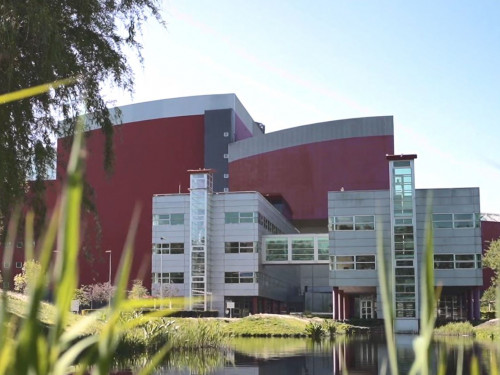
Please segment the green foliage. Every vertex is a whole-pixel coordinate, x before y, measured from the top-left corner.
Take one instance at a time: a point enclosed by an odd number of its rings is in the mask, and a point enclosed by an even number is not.
[[[142,299],[148,297],[149,295],[147,288],[144,287],[143,284],[142,280],[134,280],[133,282],[132,289],[130,290],[128,295],[129,299]]]
[[[109,374],[115,352],[125,333],[142,325],[150,319],[159,317],[169,311],[147,314],[125,321],[120,320],[122,314],[153,306],[154,301],[142,300],[125,300],[126,288],[131,263],[132,245],[138,221],[138,214],[134,214],[115,282],[117,289],[111,305],[107,311],[107,320],[100,326],[99,335],[88,335],[89,330],[94,327],[102,312],[98,312],[74,321],[73,316],[69,311],[78,281],[76,265],[80,243],[80,211],[83,187],[83,161],[85,154],[82,148],[82,131],[77,131],[68,166],[68,177],[60,200],[47,224],[43,237],[38,241],[40,248],[38,261],[40,269],[34,280],[30,281],[26,307],[21,319],[16,315],[8,314],[11,309],[12,300],[5,291],[1,294],[0,319],[0,374],[61,374],[74,373]],[[53,308],[52,324],[48,326],[41,320],[42,300],[48,289],[48,278],[54,291],[55,301]],[[150,373],[168,351],[169,347],[165,345],[158,351],[140,373]],[[7,236],[8,243],[13,243],[17,233],[16,220],[11,220]],[[33,231],[30,225],[32,216],[28,215],[25,243],[33,243]],[[12,252],[5,251],[4,261],[12,262]],[[53,248],[59,249],[55,260]]]
[[[229,333],[235,336],[256,337],[279,337],[295,337],[306,336],[305,328],[308,323],[308,320],[292,317],[287,317],[283,316],[279,317],[275,316],[265,316],[253,315],[244,318],[229,322],[225,327],[225,330]]]
[[[112,167],[112,115],[107,107],[107,102],[99,90],[104,82],[131,92],[133,85],[133,74],[126,56],[128,50],[137,50],[140,60],[140,44],[137,38],[143,23],[150,15],[162,22],[159,13],[160,0],[47,0],[43,1],[25,0],[20,1],[2,1],[0,10],[0,103],[6,103],[0,106],[0,235],[4,232],[12,207],[25,198],[27,176],[35,174],[35,180],[29,187],[37,193],[31,197],[31,205],[43,212],[43,201],[40,194],[45,186],[43,179],[49,174],[48,166],[55,160],[54,136],[72,135],[75,128],[75,119],[85,111],[90,114],[90,120],[105,133],[104,165],[107,171]],[[13,92],[31,87],[31,92],[17,95]],[[74,77],[73,85],[67,85],[64,80],[68,77]],[[52,82],[50,90],[40,84]],[[13,93],[6,99],[1,95],[6,93]],[[21,98],[37,94],[29,99]]]
[[[492,311],[496,310],[495,309],[496,292],[496,288],[495,285],[491,285],[488,289],[485,290],[481,298],[481,310],[485,312]],[[496,281],[495,284],[497,283]]]
[[[474,334],[474,328],[470,322],[452,322],[442,326],[434,329],[434,334],[437,335],[462,336],[466,335],[471,336]]]
[[[225,345],[225,340],[222,333],[221,324],[218,320],[193,319],[189,318],[189,324],[185,325],[181,328],[177,325],[177,321],[174,321],[175,325],[173,325],[171,332],[173,345],[177,348],[191,349],[198,348],[219,348]]]
[[[496,239],[498,240],[491,241],[487,251],[483,259],[483,266],[492,269],[494,273],[492,280],[492,285],[496,287],[499,283],[500,267],[500,239]]]
[[[322,324],[321,324],[317,322],[309,322],[305,328],[306,334],[314,340],[319,340],[324,336],[325,336],[326,332]]]
[[[36,281],[39,277],[41,270],[41,266],[39,262],[35,260],[27,260],[23,265],[21,273],[15,275],[14,280],[14,291],[24,294],[30,294],[31,288],[35,285]]]

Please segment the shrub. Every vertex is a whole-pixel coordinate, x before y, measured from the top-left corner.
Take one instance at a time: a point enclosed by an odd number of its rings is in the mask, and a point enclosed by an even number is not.
[[[459,336],[468,335],[473,336],[474,332],[472,324],[469,322],[452,322],[442,326],[434,329],[434,334],[437,335]]]
[[[318,340],[322,338],[325,334],[326,333],[324,328],[322,324],[315,322],[311,322],[306,326],[305,330],[309,337],[310,337],[314,340]]]

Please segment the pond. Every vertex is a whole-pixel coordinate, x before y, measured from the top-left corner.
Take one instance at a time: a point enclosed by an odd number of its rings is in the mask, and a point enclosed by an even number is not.
[[[341,338],[334,341],[324,340],[318,343],[308,339],[253,338],[232,339],[230,348],[224,351],[207,350],[195,352],[172,352],[163,365],[158,368],[155,374],[161,375],[208,374],[256,374],[289,375],[358,374],[368,375],[389,374],[387,361],[387,349],[383,337],[373,337]],[[446,374],[457,374],[457,363],[464,363],[463,374],[468,374],[472,356],[475,355],[479,358],[480,374],[490,374],[490,355],[496,356],[499,352],[499,346],[491,342],[480,343],[469,338],[440,339],[434,342],[431,352],[433,374],[437,373],[437,358],[441,357],[447,366]],[[413,359],[412,342],[415,336],[407,335],[397,335],[397,351],[400,374],[408,374]],[[114,374],[135,373],[134,369],[139,369],[147,362],[149,358],[136,358],[126,363],[122,363],[120,367],[129,369],[126,371],[118,371]]]

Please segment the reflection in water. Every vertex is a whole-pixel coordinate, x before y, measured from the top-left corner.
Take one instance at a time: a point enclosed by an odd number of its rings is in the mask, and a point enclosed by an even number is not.
[[[211,374],[218,375],[279,375],[283,374],[298,375],[338,375],[342,374],[369,375],[389,374],[385,341],[382,337],[348,338],[332,341],[326,340],[318,343],[304,339],[279,339],[275,338],[257,339],[234,339],[231,343],[231,349],[224,351],[211,350],[182,352],[172,352],[167,360],[157,371],[157,375]],[[437,373],[437,359],[441,357],[446,361],[447,367],[446,374],[456,374],[457,362],[463,360],[464,365],[463,374],[468,374],[472,355],[476,355],[480,362],[481,374],[489,374],[490,356],[497,353],[497,346],[480,344],[470,339],[441,339],[435,342],[431,350],[431,374]],[[407,335],[397,335],[397,354],[400,374],[408,374],[413,359],[412,342],[415,336]],[[145,357],[136,359],[122,364],[120,368],[137,369],[141,368],[149,359]]]

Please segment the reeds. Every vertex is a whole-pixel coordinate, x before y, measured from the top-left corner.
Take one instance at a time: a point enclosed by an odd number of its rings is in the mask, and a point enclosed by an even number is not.
[[[76,321],[70,312],[70,307],[78,282],[78,253],[80,245],[80,214],[83,190],[83,176],[85,157],[81,123],[74,136],[72,149],[68,165],[67,178],[60,197],[40,239],[36,258],[40,264],[41,271],[29,288],[28,305],[24,319],[9,313],[9,300],[6,289],[1,295],[0,318],[0,374],[62,374],[73,373],[110,374],[116,350],[126,331],[143,325],[152,318],[168,314],[168,310],[141,315],[125,321],[121,320],[122,314],[144,308],[153,308],[154,300],[126,300],[126,290],[131,264],[132,246],[140,210],[135,210],[127,237],[115,284],[117,291],[106,313],[107,319],[99,326],[99,334],[89,334],[102,314],[101,312],[92,314]],[[16,209],[9,224],[3,261],[11,263],[20,211]],[[17,100],[49,90],[53,86],[68,84],[69,80],[21,91],[0,97],[0,103]],[[44,297],[50,288],[53,292],[55,303],[53,324],[46,325],[39,319]],[[26,259],[35,259],[33,227],[33,214],[27,213],[25,229]],[[162,346],[139,373],[149,375],[170,349],[167,344]],[[183,302],[173,305],[178,308]]]
[[[411,375],[446,374],[446,353],[442,351],[438,353],[435,361],[431,361],[431,348],[436,319],[436,308],[441,288],[435,285],[434,270],[434,252],[432,222],[430,215],[427,216],[425,228],[423,254],[423,260],[421,268],[420,285],[420,333],[413,341],[413,347],[415,358],[409,373]],[[392,292],[392,268],[384,253],[381,233],[379,233],[377,246],[378,250],[378,275],[382,298],[384,322],[388,353],[389,373],[393,375],[399,374],[399,369],[396,349],[397,345],[397,340],[393,329],[395,316],[394,311],[394,302]],[[463,351],[458,357],[456,367],[458,374],[480,375],[478,359],[474,354],[470,363],[463,363]],[[493,354],[490,359],[490,375],[498,375],[498,360]],[[455,328],[461,332],[465,330],[469,332],[469,325],[463,324]],[[496,312],[500,311],[498,305]],[[496,301],[500,301],[499,296]]]

